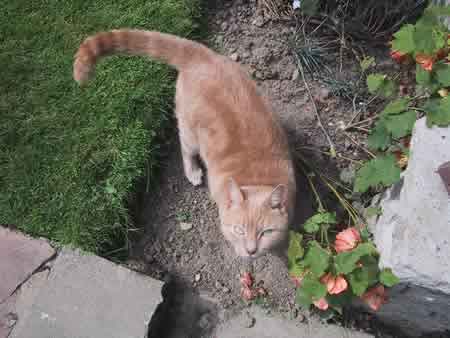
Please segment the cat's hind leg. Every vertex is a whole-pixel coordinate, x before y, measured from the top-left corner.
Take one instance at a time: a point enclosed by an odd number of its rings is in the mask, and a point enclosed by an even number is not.
[[[199,148],[195,134],[191,131],[187,125],[180,120],[179,121],[179,132],[181,148],[184,170],[186,176],[190,183],[196,186],[200,185],[202,182],[203,173],[200,164],[198,156],[199,154]]]

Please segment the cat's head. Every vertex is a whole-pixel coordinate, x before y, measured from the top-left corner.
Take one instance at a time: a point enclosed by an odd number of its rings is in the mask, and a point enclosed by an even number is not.
[[[288,235],[288,225],[289,219],[287,203],[288,203],[288,195],[287,186],[283,184],[276,186],[259,186],[239,187],[237,183],[231,178],[227,183],[225,191],[225,195],[219,206],[221,229],[225,237],[232,245],[238,256],[252,258],[256,258],[271,250],[276,249],[285,242]]]

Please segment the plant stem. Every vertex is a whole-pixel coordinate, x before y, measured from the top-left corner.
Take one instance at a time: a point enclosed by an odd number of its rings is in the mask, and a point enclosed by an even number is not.
[[[317,106],[311,92],[309,85],[306,80],[303,67],[301,63],[297,57],[297,65],[299,69],[306,89],[309,97],[314,109],[315,114],[317,118],[319,126],[322,130],[329,144],[330,148],[330,152],[332,157],[336,157],[336,150],[334,145],[329,135],[323,125],[319,114]]]

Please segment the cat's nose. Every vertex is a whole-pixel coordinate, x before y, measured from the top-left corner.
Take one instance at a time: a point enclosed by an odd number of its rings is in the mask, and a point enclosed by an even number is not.
[[[249,255],[254,255],[257,251],[257,246],[254,244],[250,245],[248,245],[246,246],[246,250]]]

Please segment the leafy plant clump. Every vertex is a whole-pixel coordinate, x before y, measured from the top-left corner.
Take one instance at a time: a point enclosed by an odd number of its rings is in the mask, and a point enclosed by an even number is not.
[[[195,29],[201,13],[198,0],[162,0],[158,1],[130,0],[125,3],[76,0],[56,1],[15,1],[5,2],[0,13],[1,46],[0,63],[4,65],[0,85],[0,114],[2,123],[0,129],[0,224],[13,224],[26,233],[36,236],[43,236],[63,244],[69,244],[104,255],[113,252],[126,252],[127,235],[131,220],[127,208],[127,202],[134,189],[137,179],[152,172],[157,163],[158,136],[167,124],[173,91],[174,73],[168,66],[138,57],[111,57],[99,63],[97,75],[88,88],[80,89],[72,77],[73,56],[82,40],[95,32],[123,27],[161,30],[183,36],[190,35]]]
[[[449,94],[450,84],[450,33],[448,27],[441,23],[440,17],[450,15],[450,6],[429,6],[425,11],[422,17],[414,24],[407,24],[394,34],[394,38],[391,44],[391,57],[399,63],[414,66],[416,70],[416,78],[415,95],[411,97],[402,95],[398,85],[394,79],[385,74],[371,74],[367,76],[367,85],[370,93],[391,100],[381,112],[374,128],[368,138],[368,147],[373,151],[379,153],[377,157],[364,164],[357,174],[355,185],[355,192],[365,192],[371,188],[384,187],[389,186],[399,180],[401,171],[406,165],[409,154],[408,148],[409,140],[413,127],[417,118],[425,115],[429,127],[434,126],[445,127],[450,124],[450,98]]]
[[[386,287],[391,287],[398,283],[398,279],[389,268],[379,269],[379,255],[375,247],[369,240],[367,230],[362,226],[348,228],[334,235],[330,240],[328,236],[333,233],[330,229],[337,222],[333,213],[320,212],[306,221],[303,234],[291,232],[288,258],[290,275],[297,287],[296,302],[307,309],[312,305],[323,311],[336,311],[340,313],[345,306],[350,304],[354,297],[359,297],[373,309],[377,311],[386,300]]]

